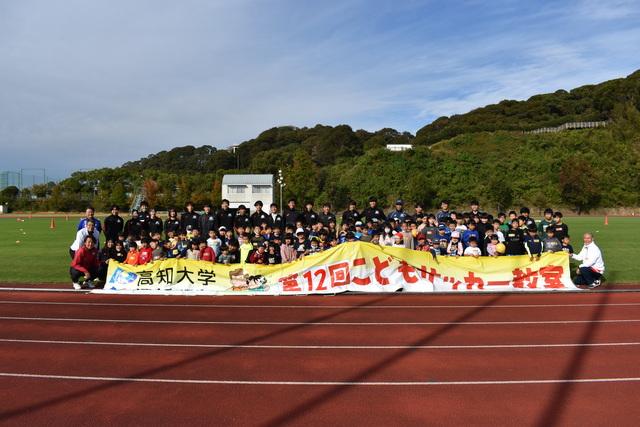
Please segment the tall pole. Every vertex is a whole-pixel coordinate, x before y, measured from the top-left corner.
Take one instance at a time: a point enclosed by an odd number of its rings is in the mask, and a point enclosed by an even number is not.
[[[282,216],[284,214],[283,209],[283,187],[287,184],[285,184],[281,169],[279,169],[278,172],[278,177],[277,181],[279,185],[280,195],[280,212]]]

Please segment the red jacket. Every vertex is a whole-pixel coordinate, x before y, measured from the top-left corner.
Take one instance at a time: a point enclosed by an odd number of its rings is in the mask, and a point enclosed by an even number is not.
[[[216,258],[215,253],[212,248],[208,246],[201,250],[200,251],[200,260],[203,261],[207,261],[215,263],[216,262]]]
[[[148,247],[147,248],[143,248],[139,250],[139,252],[138,265],[142,265],[152,261],[153,257],[153,252],[152,248]]]
[[[97,269],[100,264],[98,256],[98,251],[95,247],[89,250],[84,247],[82,247],[76,251],[73,259],[71,263],[71,267],[81,272],[87,273],[91,270]]]

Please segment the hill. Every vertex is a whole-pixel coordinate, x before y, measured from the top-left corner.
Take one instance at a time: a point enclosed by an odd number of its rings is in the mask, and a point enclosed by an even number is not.
[[[375,194],[388,207],[397,196],[434,207],[441,198],[450,198],[455,205],[466,205],[471,198],[478,198],[487,208],[504,209],[525,204],[533,207],[562,206],[583,210],[595,207],[639,206],[640,202],[640,177],[636,166],[640,161],[640,71],[628,77],[570,91],[536,96],[523,102],[507,101],[446,119],[439,119],[422,129],[417,136],[387,128],[374,132],[353,129],[347,125],[300,128],[291,126],[275,127],[237,146],[235,152],[208,146],[186,146],[150,155],[140,160],[125,163],[122,167],[76,172],[56,185],[0,193],[0,202],[8,202],[15,209],[82,210],[88,203],[105,210],[112,202],[127,207],[134,195],[144,188],[150,203],[158,208],[181,207],[190,199],[200,206],[206,202],[219,203],[222,176],[227,173],[275,173],[282,168],[287,183],[285,196],[322,203],[328,201],[342,209],[351,198],[364,206],[368,197]],[[552,134],[524,134],[521,130],[556,125],[569,121],[610,119],[610,125],[603,129],[575,130]],[[415,149],[396,154],[383,148],[390,143],[412,143]]]
[[[561,90],[548,94],[536,95],[524,101],[505,100],[499,103],[476,109],[465,114],[441,117],[417,131],[415,143],[419,145],[427,145],[465,133],[487,131],[510,130],[514,131],[531,130],[538,128],[557,126],[567,122],[592,121],[607,120],[611,118],[616,105],[630,102],[640,110],[640,71],[637,71],[625,78],[617,79],[594,85],[583,86],[569,91]]]

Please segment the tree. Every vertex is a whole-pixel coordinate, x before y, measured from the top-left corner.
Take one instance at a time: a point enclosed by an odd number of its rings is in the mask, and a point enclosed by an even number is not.
[[[583,155],[577,155],[569,158],[564,162],[559,174],[559,182],[561,189],[561,195],[564,201],[574,206],[579,214],[597,206],[601,196],[599,188],[599,183],[598,174],[593,164],[587,160]]]
[[[285,179],[287,186],[285,187],[289,196],[293,196],[300,201],[315,200],[319,192],[318,184],[319,172],[318,168],[308,153],[302,149],[298,149],[294,154],[292,166],[284,170]]]

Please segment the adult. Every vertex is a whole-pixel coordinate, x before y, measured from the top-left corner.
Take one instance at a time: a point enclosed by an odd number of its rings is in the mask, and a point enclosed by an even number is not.
[[[70,256],[73,260],[75,254],[83,245],[87,236],[91,236],[94,240],[94,246],[98,249],[99,245],[98,245],[100,233],[95,228],[95,221],[86,221],[86,227],[78,231],[77,232],[74,241],[71,245],[69,251]]]
[[[318,215],[319,220],[322,224],[324,227],[328,227],[330,222],[332,221],[336,222],[336,217],[331,211],[331,205],[328,203],[324,203],[322,208],[322,212]]]
[[[142,228],[142,230],[149,231],[148,225],[148,221],[150,216],[148,203],[146,201],[142,201],[139,208],[138,213],[138,220]]]
[[[118,241],[118,234],[122,233],[124,229],[124,220],[119,214],[119,206],[114,204],[111,208],[111,215],[107,216],[104,221],[104,233],[107,240]]]
[[[78,231],[86,227],[86,222],[91,221],[95,222],[96,229],[99,233],[102,232],[102,226],[100,222],[96,217],[95,219],[95,210],[92,206],[88,206],[85,212],[85,218],[82,218],[79,222],[77,228]]]
[[[576,285],[585,285],[590,288],[594,288],[600,285],[605,268],[601,251],[594,241],[592,233],[584,233],[583,238],[584,246],[580,252],[571,256],[572,258],[581,262],[576,271],[577,275],[574,280]]]
[[[199,229],[203,237],[207,238],[210,230],[216,230],[216,232],[218,228],[217,221],[217,216],[213,213],[211,209],[211,205],[208,203],[203,206],[204,213],[199,217]]]
[[[359,220],[360,220],[361,214],[357,211],[356,207],[357,205],[355,201],[351,200],[348,205],[348,209],[342,213],[342,223],[352,225]]]
[[[124,231],[127,237],[133,236],[137,239],[139,238],[143,229],[142,223],[139,220],[139,213],[137,209],[133,209],[131,213],[131,219],[127,220],[124,227]]]
[[[98,251],[95,245],[93,236],[89,235],[84,238],[82,245],[75,253],[70,266],[70,274],[73,286],[74,289],[79,290],[84,286],[90,288],[94,288],[93,281],[99,277],[97,277],[100,264],[99,260]],[[84,277],[82,284],[79,282]]]
[[[263,211],[263,202],[259,200],[254,203],[255,212],[250,216],[251,222],[252,227],[260,227],[264,224],[269,224],[269,217],[267,213]]]
[[[171,208],[168,213],[168,217],[165,222],[164,225],[165,236],[168,237],[169,233],[173,233],[174,236],[180,233],[181,229],[181,223],[178,218],[176,209]]]
[[[438,224],[442,222],[446,223],[450,217],[449,205],[449,201],[447,200],[442,200],[441,203],[441,207],[440,211],[437,212],[436,217]]]
[[[295,227],[298,221],[303,218],[300,212],[296,208],[296,200],[291,198],[288,202],[286,207],[283,213],[285,221],[285,226]]]
[[[221,208],[217,211],[216,215],[218,228],[223,227],[227,230],[234,228],[234,212],[229,208],[230,204],[229,200],[223,199],[221,202]]]
[[[282,215],[277,211],[279,211],[278,207],[276,203],[271,203],[270,207],[270,211],[268,221],[269,219],[268,225],[273,228],[282,228],[284,225],[283,219]]]
[[[365,218],[365,222],[369,222],[369,221],[373,222],[373,219],[377,219],[377,223],[382,223],[386,221],[386,218],[383,210],[378,207],[377,202],[377,198],[373,197],[369,197],[369,207],[364,209],[361,215]]]
[[[192,202],[187,202],[185,208],[185,212],[182,213],[180,221],[181,221],[181,230],[184,231],[199,228],[199,213],[195,212],[194,207]]]
[[[403,223],[408,216],[408,214],[403,210],[404,202],[402,199],[397,199],[395,203],[395,207],[394,211],[390,212],[386,219],[390,221],[394,220],[400,223]]]
[[[152,207],[149,211],[149,216],[146,221],[146,228],[150,236],[152,236],[157,233],[161,234],[163,231],[163,220],[157,216],[156,210]]]

